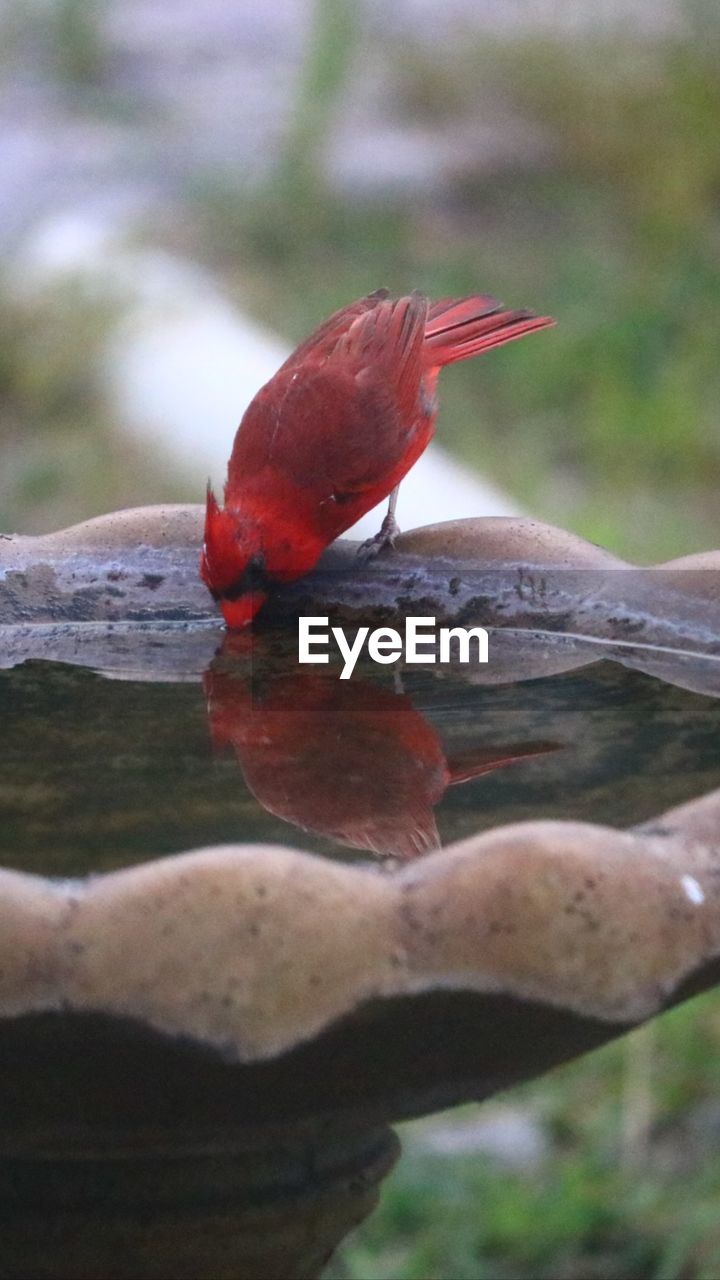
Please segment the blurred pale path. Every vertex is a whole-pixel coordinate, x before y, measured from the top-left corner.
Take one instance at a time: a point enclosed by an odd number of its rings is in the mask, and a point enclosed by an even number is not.
[[[46,222],[24,248],[16,274],[17,287],[32,292],[69,276],[86,290],[123,301],[122,318],[108,336],[105,362],[107,391],[116,420],[174,466],[201,495],[208,475],[219,492],[223,481],[236,425],[254,394],[275,373],[290,351],[284,342],[243,315],[222,295],[209,273],[188,262],[159,251],[127,248],[104,224],[77,216]],[[521,514],[512,500],[433,445],[402,484],[398,508],[400,528],[465,516]],[[384,513],[384,503],[354,526],[359,537],[376,533]]]

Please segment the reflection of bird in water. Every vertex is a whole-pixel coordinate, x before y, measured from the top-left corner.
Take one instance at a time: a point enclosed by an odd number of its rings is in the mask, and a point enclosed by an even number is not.
[[[232,744],[248,788],[267,811],[302,828],[378,855],[408,858],[437,849],[440,843],[433,810],[447,788],[526,757],[556,749],[556,743],[528,742],[505,747],[478,747],[447,759],[437,733],[406,696],[368,682],[340,682],[335,674],[298,670],[268,678],[259,691],[251,691],[250,683],[238,670],[210,668],[204,679],[213,742],[217,747]]]

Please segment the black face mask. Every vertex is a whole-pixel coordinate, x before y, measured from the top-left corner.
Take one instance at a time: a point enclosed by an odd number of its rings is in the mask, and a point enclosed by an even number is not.
[[[223,599],[232,600],[237,599],[243,595],[261,591],[267,591],[269,581],[265,566],[265,558],[262,552],[258,552],[251,557],[243,573],[232,586],[217,594],[217,598],[221,595]]]

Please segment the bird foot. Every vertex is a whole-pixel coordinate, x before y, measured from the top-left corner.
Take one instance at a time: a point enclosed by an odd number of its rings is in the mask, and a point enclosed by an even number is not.
[[[387,515],[384,519],[378,533],[361,544],[357,553],[358,557],[363,563],[367,563],[381,553],[385,548],[394,546],[395,542],[401,531],[397,522],[393,516]]]

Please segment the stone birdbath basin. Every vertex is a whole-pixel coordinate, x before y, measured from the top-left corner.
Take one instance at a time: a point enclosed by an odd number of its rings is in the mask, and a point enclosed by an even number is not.
[[[415,531],[372,564],[360,568],[350,545],[333,548],[314,576],[279,595],[252,639],[225,635],[196,573],[202,511],[184,506],[118,513],[48,537],[0,539],[0,863],[0,1182],[2,1186],[2,1273],[9,1277],[315,1277],[342,1237],[372,1209],[380,1181],[399,1154],[392,1122],[495,1093],[578,1055],[718,981],[720,970],[720,561],[716,553],[638,569],[561,531],[529,521],[470,521]],[[337,680],[338,668],[297,666],[297,613],[392,625],[419,613],[490,629],[488,666],[425,662],[400,669],[361,663],[348,683]]]

